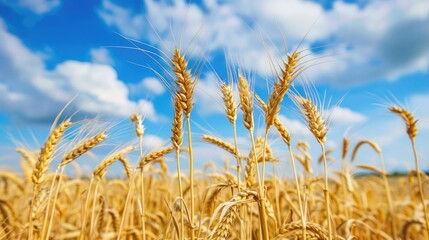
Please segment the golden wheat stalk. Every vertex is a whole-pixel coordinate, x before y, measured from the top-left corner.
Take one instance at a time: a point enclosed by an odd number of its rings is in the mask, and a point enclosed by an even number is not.
[[[30,240],[33,236],[33,220],[31,215],[33,210],[33,206],[35,201],[35,197],[38,193],[38,189],[39,185],[43,182],[45,177],[45,173],[48,169],[53,156],[56,149],[57,145],[61,139],[65,132],[68,127],[72,124],[70,120],[71,119],[67,119],[51,132],[45,144],[42,148],[38,159],[34,167],[32,176],[32,180],[34,184],[32,198],[30,205],[29,214],[29,228],[28,237]]]
[[[325,143],[327,136],[328,129],[324,120],[319,112],[317,107],[310,99],[304,98],[300,96],[294,95],[293,100],[300,105],[298,106],[306,121],[310,131],[314,136],[321,147],[322,153],[322,158],[324,165],[325,187],[324,191],[325,201],[325,205],[328,225],[329,239],[331,240],[333,235],[332,234],[332,228],[330,204],[329,188],[328,177],[328,172],[326,154],[324,143]]]
[[[175,82],[178,88],[176,94],[177,97],[180,101],[182,109],[186,116],[187,126],[189,155],[190,161],[189,167],[190,189],[190,200],[191,204],[190,208],[191,216],[191,225],[194,226],[195,209],[194,198],[194,165],[192,145],[191,126],[190,122],[190,118],[191,112],[193,108],[193,97],[197,79],[191,76],[191,72],[188,68],[188,63],[184,55],[181,54],[179,49],[176,47],[171,61],[173,65],[173,71],[176,77]],[[191,240],[195,240],[195,232],[192,227],[191,232]]]
[[[133,114],[130,116],[130,120],[135,123],[135,128],[136,134],[139,139],[140,157],[140,158],[143,157],[143,140],[144,128],[142,122],[142,116],[138,114]],[[144,202],[145,202],[144,181],[144,169],[142,168],[140,172],[141,182],[141,197],[140,195],[141,201],[141,207],[142,211],[141,226],[143,238],[143,240],[146,240],[146,229],[145,218],[146,212]],[[126,168],[125,167],[128,178],[130,179],[131,173],[131,169]],[[134,177],[132,183],[134,187]],[[126,170],[128,169],[129,171]]]
[[[180,161],[180,149],[182,144],[183,138],[183,110],[182,110],[179,98],[176,96],[173,101],[174,105],[174,113],[173,122],[171,130],[172,134],[171,139],[172,144],[176,151],[175,152],[176,163],[179,193],[181,199],[184,199],[183,194],[182,179]],[[184,202],[180,201],[180,235],[179,233],[180,238],[184,238],[184,220],[183,207],[183,203]]]
[[[243,115],[243,122],[244,126],[248,129],[251,139],[252,151],[256,154],[252,154],[252,159],[249,158],[249,162],[253,161],[253,163],[249,163],[252,169],[254,169],[257,164],[256,152],[254,135],[253,108],[253,94],[250,89],[249,85],[246,78],[239,74],[238,81],[238,88],[240,99],[240,107],[242,111]],[[258,180],[258,188],[259,194],[261,198],[260,204],[258,204],[259,210],[259,214],[262,236],[264,240],[268,240],[269,236],[268,226],[268,222],[266,214],[266,204],[264,200],[265,196],[264,184],[262,181],[261,176],[258,169],[256,167],[256,171]],[[249,171],[254,171],[250,169],[249,169]]]
[[[397,106],[392,106],[388,108],[391,112],[396,114],[400,116],[403,120],[405,122],[406,126],[407,133],[411,142],[412,147],[414,156],[416,169],[417,173],[417,177],[421,203],[423,208],[426,226],[426,230],[427,230],[429,234],[429,218],[425,201],[425,198],[423,190],[422,180],[420,174],[420,169],[419,165],[418,156],[415,144],[415,139],[417,135],[418,131],[417,126],[417,121],[411,113],[405,109],[401,108]]]
[[[220,87],[221,85],[222,98],[224,102],[225,106],[225,112],[228,119],[233,126],[234,141],[234,145],[233,149],[234,149],[237,166],[236,165],[237,171],[237,177],[236,175],[238,190],[240,193],[241,189],[241,169],[242,169],[241,165],[240,156],[238,150],[238,145],[236,129],[237,109],[233,96],[232,87],[228,85],[223,82],[221,82]],[[243,235],[240,236],[243,237]]]

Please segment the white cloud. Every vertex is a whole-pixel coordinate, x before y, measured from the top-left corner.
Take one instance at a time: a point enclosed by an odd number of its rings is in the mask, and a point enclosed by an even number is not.
[[[332,125],[348,125],[352,124],[361,123],[365,121],[366,120],[365,116],[359,113],[355,112],[348,108],[338,107],[340,106],[336,106],[326,112],[329,112]]]
[[[111,65],[115,64],[108,50],[104,48],[94,48],[90,50],[90,54],[92,62],[97,63]]]
[[[142,34],[144,29],[143,26],[145,20],[143,16],[139,15],[136,16],[132,16],[132,11],[121,7],[112,3],[109,1],[102,1],[102,9],[99,10],[98,13],[100,16],[108,26],[113,26],[117,28],[125,35],[131,37],[138,38]]]
[[[303,44],[303,48],[315,43],[322,45],[334,42],[335,46],[326,48],[322,54],[333,56],[327,61],[322,58],[323,67],[315,67],[306,71],[310,79],[329,83],[336,86],[346,86],[357,85],[376,80],[385,79],[394,80],[404,75],[419,72],[427,72],[429,68],[429,27],[429,3],[425,0],[370,1],[363,6],[336,0],[331,9],[325,10],[318,2],[294,0],[289,1],[273,0],[255,2],[250,5],[244,0],[220,2],[211,0],[203,1],[203,5],[189,4],[183,0],[177,0],[172,2],[145,0],[146,12],[142,13],[116,5],[108,0],[104,0],[99,14],[106,24],[131,37],[143,39],[159,47],[164,46],[155,35],[155,31],[163,38],[165,44],[170,47],[174,45],[170,30],[170,25],[176,37],[181,36],[184,44],[188,43],[197,35],[192,47],[196,49],[195,53],[202,49],[209,51],[225,49],[238,59],[243,68],[254,70],[266,76],[272,73],[265,56],[267,52],[262,41],[268,42],[272,41],[276,48],[283,49],[282,32],[286,38],[289,48],[293,49],[315,22]],[[150,28],[144,19],[146,15],[156,31]],[[265,34],[270,37],[270,40],[261,40]],[[320,55],[310,55],[308,59],[316,58]],[[201,26],[202,32],[197,34]]]
[[[4,0],[1,2],[3,2],[13,7],[28,10],[36,14],[43,14],[51,11],[55,9],[61,5],[61,1],[59,0],[20,0],[14,1]]]
[[[145,78],[142,82],[143,86],[152,92],[157,95],[161,95],[165,90],[164,86],[162,85],[158,79],[154,78]]]
[[[222,99],[220,87],[219,82],[216,78],[214,74],[209,73],[202,79],[198,81],[195,91],[195,98],[196,106],[198,106],[197,111],[202,115],[207,115],[215,113],[224,113],[224,104]]]
[[[25,120],[46,122],[52,120],[65,104],[78,94],[77,98],[73,102],[73,109],[85,114],[104,114],[114,116],[127,116],[137,110],[142,112],[149,120],[156,121],[158,116],[152,103],[144,100],[134,102],[128,99],[129,92],[127,87],[118,77],[116,72],[111,66],[94,63],[73,61],[65,61],[57,64],[52,71],[47,69],[40,55],[28,49],[18,38],[7,31],[4,25],[0,25],[0,60],[3,66],[0,70],[0,92],[5,93],[0,95],[0,106],[15,120],[25,121]]]
[[[158,149],[164,146],[165,145],[165,141],[161,138],[155,135],[147,134],[145,134],[143,138],[143,147],[148,150],[151,151],[155,149]]]
[[[143,80],[136,84],[128,84],[128,86],[130,90],[133,94],[135,94],[142,95],[140,94],[146,95],[150,94],[157,95],[161,95],[165,92],[165,88],[161,82],[157,79],[152,77],[148,77],[143,79]]]
[[[156,113],[153,103],[149,101],[142,99],[143,100],[139,100],[137,104],[137,112],[141,113],[143,117],[148,119],[153,122],[159,120],[159,116]]]

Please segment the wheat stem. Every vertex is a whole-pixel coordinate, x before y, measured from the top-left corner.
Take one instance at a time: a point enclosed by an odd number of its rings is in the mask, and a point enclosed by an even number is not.
[[[298,199],[299,206],[301,214],[302,229],[303,235],[303,239],[306,240],[306,216],[304,211],[304,207],[303,207],[301,195],[300,186],[296,169],[295,160],[292,151],[290,143],[288,146],[288,150],[290,155],[291,165],[292,163],[292,168],[294,176],[295,186],[297,191]]]
[[[422,182],[421,177],[419,164],[418,160],[418,156],[415,144],[415,142],[414,138],[410,138],[414,155],[416,168],[418,184],[419,190],[420,198],[422,205],[424,213],[425,221],[426,225],[426,229],[428,232],[429,234],[429,220],[428,216],[427,207],[425,203],[425,198],[422,186]]]
[[[193,158],[192,139],[191,134],[190,117],[190,113],[186,115],[188,142],[189,153],[190,165],[190,171],[189,175],[190,183],[190,188],[191,206],[190,211],[191,217],[190,221],[191,227],[190,234],[191,232],[191,240],[195,240],[194,221],[195,212],[194,195],[194,163]]]
[[[85,200],[85,203],[83,207],[82,217],[81,215],[82,220],[80,234],[79,240],[83,240],[85,236],[86,220],[86,211],[88,207],[90,193],[91,191],[94,179],[94,177],[92,177],[89,184]]]
[[[268,222],[266,214],[266,209],[265,192],[262,186],[261,177],[259,171],[257,159],[256,154],[255,140],[253,134],[253,127],[249,129],[249,131],[251,140],[252,150],[255,154],[252,154],[253,156],[253,160],[255,168],[257,175],[258,181],[259,201],[258,205],[259,211],[260,224],[262,237],[263,240],[268,240],[269,238],[268,226]],[[249,161],[252,161],[252,159],[249,159]]]
[[[325,184],[323,192],[324,192],[325,201],[326,215],[328,224],[328,228],[329,240],[332,240],[332,226],[331,219],[330,200],[329,192],[328,173],[328,169],[327,164],[325,147],[323,143],[321,142],[319,143],[321,147],[323,160],[324,166],[324,182]]]

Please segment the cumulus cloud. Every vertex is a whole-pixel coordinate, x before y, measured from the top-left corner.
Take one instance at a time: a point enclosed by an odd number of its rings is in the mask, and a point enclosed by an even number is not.
[[[145,134],[144,138],[143,139],[143,146],[149,151],[163,147],[165,145],[165,141],[161,138],[158,136],[150,134]]]
[[[334,42],[334,47],[324,47],[321,55],[330,55],[332,61],[324,61],[323,67],[315,67],[307,71],[308,77],[313,80],[328,83],[334,86],[350,87],[376,80],[395,80],[404,75],[419,72],[427,72],[429,68],[429,47],[427,43],[429,39],[429,2],[424,0],[409,1],[405,0],[385,1],[371,1],[363,5],[341,1],[335,1],[330,9],[325,9],[315,1],[304,1],[294,0],[290,1],[272,0],[256,2],[250,5],[244,0],[220,2],[213,0],[206,0],[199,5],[181,0],[171,2],[161,1],[145,0],[145,12],[140,12],[119,6],[108,0],[104,0],[98,13],[106,24],[131,37],[142,39],[160,47],[164,46],[156,36],[155,31],[163,38],[166,45],[170,47],[174,45],[170,30],[177,31],[175,36],[181,36],[184,43],[188,43],[198,34],[196,40],[192,43],[197,50],[205,49],[207,52],[225,49],[235,56],[240,56],[240,63],[242,67],[253,70],[265,76],[271,74],[271,69],[265,56],[267,52],[262,41],[271,42],[275,48],[283,49],[282,32],[285,36],[289,47],[293,49],[315,22],[301,47],[315,46]],[[315,51],[308,59],[320,57]],[[146,15],[155,30],[144,20]],[[198,35],[201,26],[204,31]],[[266,40],[265,34],[271,38]]]
[[[142,94],[146,95],[150,94],[157,95],[161,95],[165,92],[165,88],[163,84],[156,78],[150,77],[148,77],[143,79],[143,80],[136,84],[128,84],[128,86],[130,90],[133,94]]]
[[[92,62],[97,63],[111,65],[115,64],[108,50],[104,48],[94,48],[90,50],[90,54]]]
[[[216,78],[214,74],[210,73],[205,76],[204,79],[199,80],[196,87],[195,92],[195,100],[198,107],[197,110],[201,115],[207,115],[217,113],[224,113],[224,105],[220,91],[219,82]]]
[[[43,14],[51,11],[55,9],[61,5],[61,1],[59,0],[20,0],[14,1],[2,0],[1,3],[4,3],[13,7],[30,11],[36,14]]]
[[[345,108],[337,106],[327,111],[328,112],[330,113],[330,119],[332,124],[335,125],[348,125],[352,124],[361,123],[365,121],[366,117],[363,115],[359,113],[355,112],[348,108]]]
[[[95,63],[74,61],[70,60],[59,63],[51,70],[47,69],[40,55],[30,50],[14,35],[8,32],[4,25],[0,25],[0,60],[4,66],[0,69],[0,93],[0,107],[6,111],[14,120],[38,122],[50,122],[66,103],[78,94],[78,96],[73,102],[74,109],[84,114],[104,114],[114,116],[127,116],[136,110],[142,112],[149,120],[156,121],[158,117],[152,103],[144,100],[135,103],[128,98],[129,93],[127,87],[118,77],[116,72],[111,66]]]
[[[102,1],[102,8],[98,12],[99,16],[103,19],[106,24],[120,30],[123,34],[129,37],[137,38],[142,35],[144,30],[143,25],[145,21],[144,16],[140,15],[134,16],[130,9],[126,9],[114,4],[109,1]]]

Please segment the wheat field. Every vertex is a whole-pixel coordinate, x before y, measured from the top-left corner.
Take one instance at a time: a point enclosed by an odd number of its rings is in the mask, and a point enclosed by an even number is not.
[[[341,170],[329,169],[330,150],[325,147],[329,134],[329,120],[321,111],[322,107],[310,92],[300,93],[292,89],[295,81],[306,68],[304,52],[296,50],[288,54],[276,72],[268,98],[264,100],[256,93],[247,77],[237,69],[236,78],[220,82],[218,90],[224,102],[225,114],[235,141],[231,142],[207,134],[192,140],[191,115],[194,104],[194,91],[198,81],[198,70],[189,66],[187,54],[176,47],[167,60],[171,78],[163,81],[170,91],[174,114],[171,124],[171,143],[145,154],[142,149],[145,136],[144,117],[136,113],[126,120],[134,130],[135,144],[112,147],[116,150],[105,156],[97,156],[97,164],[90,175],[67,176],[69,171],[81,171],[75,160],[90,153],[110,137],[109,127],[95,131],[80,120],[59,117],[39,151],[17,147],[21,172],[0,171],[0,239],[223,239],[428,239],[429,224],[423,187],[428,178],[420,169],[415,142],[418,137],[417,121],[409,111],[400,106],[388,105],[387,110],[403,120],[411,145],[410,154],[415,159],[415,169],[405,177],[390,177],[385,169],[382,150],[377,143],[366,139],[351,143],[346,137],[341,144]],[[285,98],[290,98],[299,112],[317,143],[314,148],[320,149],[320,157],[310,154],[309,143],[297,140],[298,144],[292,144],[288,127],[277,117]],[[195,141],[202,141],[229,153],[228,165],[214,171],[209,168],[194,169],[196,159],[192,146]],[[360,151],[372,151],[376,153],[381,167],[363,164],[355,164],[354,160]],[[280,159],[270,145],[269,130],[277,134],[289,155]],[[284,176],[272,174],[268,168],[279,162],[289,162],[294,175]],[[112,177],[107,174],[109,167],[117,162],[123,166],[122,177]],[[255,116],[264,118],[264,134],[259,136],[255,130]],[[238,137],[249,138],[251,151],[246,152],[238,147]],[[323,165],[323,175],[314,175],[311,163],[318,159]],[[351,169],[364,169],[372,174],[354,176]],[[246,129],[247,135],[237,137],[237,127]],[[181,169],[180,161],[189,161],[189,169]],[[174,159],[174,167],[165,163],[165,158]],[[233,93],[235,86],[238,90],[238,99]]]

